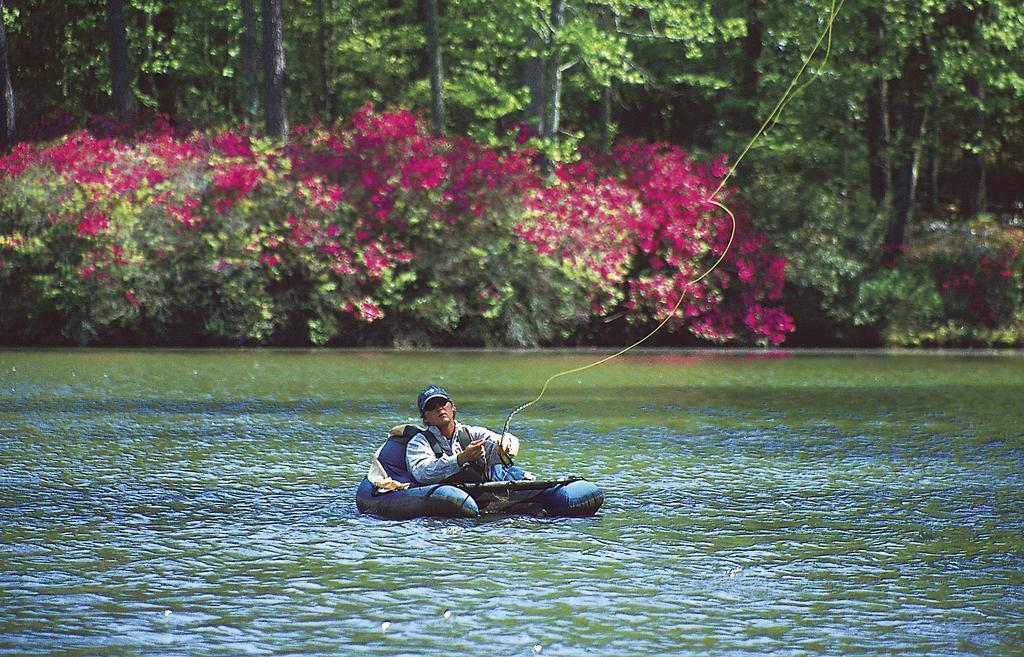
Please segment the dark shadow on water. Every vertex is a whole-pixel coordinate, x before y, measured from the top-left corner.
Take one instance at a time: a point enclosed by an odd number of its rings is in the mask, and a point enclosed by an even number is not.
[[[158,399],[154,398],[126,399],[91,400],[51,399],[7,401],[0,402],[0,413],[73,414],[84,414],[88,415],[112,413],[168,415],[195,414],[235,416],[249,414],[284,415],[349,413],[355,411],[362,413],[378,412],[402,415],[393,404],[348,400],[327,403],[311,400],[283,402],[254,399],[250,400],[214,401]]]

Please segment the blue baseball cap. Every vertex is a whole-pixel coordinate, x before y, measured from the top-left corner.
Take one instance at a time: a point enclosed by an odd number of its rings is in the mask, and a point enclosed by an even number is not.
[[[437,398],[442,398],[450,401],[450,397],[446,390],[442,387],[437,385],[430,385],[423,389],[419,394],[417,400],[417,404],[420,415],[422,415],[426,406],[430,400]]]

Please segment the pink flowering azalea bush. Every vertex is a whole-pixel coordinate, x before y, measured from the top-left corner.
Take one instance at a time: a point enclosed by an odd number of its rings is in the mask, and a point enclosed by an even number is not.
[[[1024,258],[1021,247],[1024,242],[1024,230],[980,219],[963,224],[938,225],[916,232],[899,268],[882,268],[861,286],[859,302],[862,308],[861,322],[879,326],[885,343],[915,346],[1019,346],[1024,335]]]
[[[920,236],[908,254],[909,265],[924,272],[936,285],[942,305],[941,321],[935,325],[919,327],[915,337],[928,344],[957,346],[975,344],[996,346],[1020,344],[1024,331],[1024,230],[979,218],[963,226],[951,226]]]
[[[721,203],[735,205],[735,237],[729,245],[734,223],[727,213],[711,202],[720,179],[727,171],[722,160],[700,166],[675,147],[628,142],[617,146],[605,156],[587,154],[577,163],[559,165],[555,185],[534,191],[528,200],[529,218],[515,229],[540,250],[585,273],[583,282],[589,285],[590,314],[603,314],[622,307],[630,311],[630,322],[647,326],[677,309],[667,330],[687,329],[697,337],[720,343],[735,339],[745,342],[780,344],[794,328],[791,317],[778,305],[783,283],[785,260],[773,254],[765,236],[752,231],[744,208],[730,198],[734,194],[729,188],[715,198]]]
[[[162,122],[134,134],[77,131],[45,144],[21,144],[0,160],[0,330],[10,343],[291,344],[450,344],[519,345],[572,343],[593,334],[606,314],[626,311],[631,332],[640,335],[679,304],[667,330],[715,342],[780,343],[793,326],[778,302],[785,267],[727,188],[719,199],[737,208],[737,236],[720,267],[699,282],[691,283],[723,253],[732,227],[727,215],[707,201],[725,172],[722,162],[700,165],[675,148],[626,142],[607,155],[582,154],[578,162],[559,165],[554,181],[543,181],[528,140],[514,148],[488,148],[467,139],[436,136],[409,110],[379,112],[367,105],[345,126],[295,129],[284,147],[241,128],[210,134],[179,134]]]

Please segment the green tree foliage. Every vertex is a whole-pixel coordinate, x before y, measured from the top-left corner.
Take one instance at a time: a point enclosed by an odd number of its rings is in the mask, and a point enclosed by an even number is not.
[[[629,137],[676,144],[707,160],[725,152],[735,159],[786,90],[836,8],[842,7],[828,45],[813,57],[799,89],[735,173],[755,225],[770,234],[790,264],[786,297],[800,327],[797,339],[890,340],[893,334],[877,302],[869,313],[866,304],[888,285],[899,296],[920,288],[899,283],[886,266],[921,270],[916,249],[937,234],[953,231],[979,214],[1003,225],[1021,220],[1024,204],[1024,8],[1009,0],[797,0],[785,4],[756,0],[437,0],[437,29],[444,66],[443,87],[446,131],[489,145],[509,145],[524,134],[518,127],[530,123],[539,136],[530,143],[553,161],[577,158],[581,144],[605,151],[616,138]],[[288,115],[293,124],[329,123],[365,105],[430,108],[430,56],[422,0],[292,0],[284,13]],[[164,112],[174,124],[216,127],[254,122],[253,73],[247,73],[246,2],[123,0],[133,91],[143,113]],[[21,139],[49,136],[94,114],[114,114],[104,0],[24,0],[4,5],[10,66]]]

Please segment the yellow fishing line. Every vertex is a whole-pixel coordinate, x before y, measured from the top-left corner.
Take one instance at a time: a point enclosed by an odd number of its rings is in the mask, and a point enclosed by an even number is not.
[[[797,85],[823,41],[827,40],[825,53],[818,73],[828,60],[831,51],[833,23],[846,0],[832,0],[829,18],[823,31],[784,93],[758,130],[745,146],[716,189],[706,200],[726,213],[731,221],[730,237],[725,248],[712,265],[697,277],[685,284],[684,289],[699,282],[708,276],[719,266],[731,249],[735,236],[737,223],[732,210],[716,199],[743,159],[768,128],[769,124],[774,125],[786,104],[817,77],[813,77],[797,88]],[[561,377],[582,372],[606,363],[626,353],[645,342],[658,332],[675,316],[685,297],[682,290],[675,305],[653,329],[637,341],[614,353],[589,364],[556,373],[545,381],[537,397],[513,410],[506,419],[502,431],[503,436],[507,432],[512,418],[521,411],[537,403],[543,397],[551,383]]]

